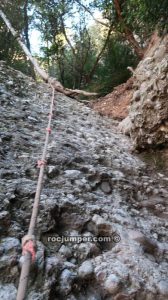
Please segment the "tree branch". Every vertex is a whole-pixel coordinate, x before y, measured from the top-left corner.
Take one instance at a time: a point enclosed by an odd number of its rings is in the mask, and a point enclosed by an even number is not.
[[[92,78],[94,74],[96,68],[101,58],[103,53],[105,50],[107,45],[110,38],[111,33],[112,29],[112,26],[111,26],[108,31],[107,37],[103,46],[97,57],[95,62],[93,66],[91,71],[90,72],[88,76],[88,77],[89,82]]]
[[[93,14],[88,7],[83,4],[78,0],[75,0],[76,4],[77,3],[85,9],[85,11],[87,11],[91,16],[95,22],[100,24],[106,27],[108,27],[110,26],[106,23],[97,19],[98,18],[95,18]]]
[[[21,38],[12,26],[10,22],[6,16],[0,8],[0,16],[3,20],[6,25],[18,42],[22,49],[33,65],[35,69],[40,76],[44,81],[49,83],[53,85],[56,91],[60,92],[68,96],[82,95],[87,96],[93,96],[98,94],[96,93],[91,93],[81,90],[74,90],[68,89],[63,87],[61,83],[54,78],[49,77],[49,76],[46,71],[43,70],[39,65],[36,59],[32,57],[31,53],[25,45]]]
[[[120,5],[119,0],[114,0],[114,4],[117,14],[119,20],[123,26],[124,30],[124,31],[126,38],[132,46],[134,48],[135,52],[136,53],[138,57],[143,58],[144,54],[144,49],[140,47],[138,43],[134,37],[133,33],[125,23],[125,22],[122,16],[122,13]]]
[[[66,30],[64,24],[63,18],[61,15],[60,19],[61,17],[61,22],[63,33],[67,42],[71,49],[74,56],[76,56],[75,50],[74,47],[73,47],[71,42],[67,35]]]

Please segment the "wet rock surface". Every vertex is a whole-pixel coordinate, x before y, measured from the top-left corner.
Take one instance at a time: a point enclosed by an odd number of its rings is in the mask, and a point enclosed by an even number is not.
[[[56,98],[56,108],[53,115],[53,128],[48,147],[47,162],[44,179],[44,187],[42,191],[36,234],[38,238],[36,260],[32,266],[27,296],[28,300],[66,299],[77,300],[89,299],[94,300],[127,299],[146,300],[153,299],[164,300],[168,299],[167,274],[168,267],[167,258],[168,254],[167,237],[167,200],[168,192],[166,175],[160,175],[147,169],[146,164],[132,154],[130,141],[124,136],[116,132],[116,122],[99,115],[84,105],[57,93]],[[1,133],[0,142],[0,231],[1,236],[0,245],[0,298],[5,299],[15,299],[19,279],[21,247],[21,239],[28,229],[35,192],[38,174],[37,161],[41,156],[47,122],[51,92],[46,84],[35,84],[34,81],[20,73],[9,68],[1,61],[0,66]]]
[[[127,132],[129,130],[134,144],[136,148],[141,149],[156,147],[162,145],[167,145],[168,141],[168,71],[168,34],[163,38],[156,37],[154,44],[148,52],[144,59],[139,64],[134,75],[134,86],[135,90],[130,108],[129,117],[129,122],[124,121],[120,126],[121,130]]]

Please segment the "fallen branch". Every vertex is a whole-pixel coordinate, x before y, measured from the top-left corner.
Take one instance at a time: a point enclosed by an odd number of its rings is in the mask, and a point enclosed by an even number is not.
[[[87,92],[85,91],[76,89],[74,90],[66,88],[64,88],[62,84],[57,80],[54,78],[50,77],[46,71],[42,69],[35,58],[33,58],[29,50],[26,46],[22,40],[22,37],[18,33],[13,27],[8,19],[1,9],[0,10],[0,15],[6,25],[11,32],[12,34],[18,42],[24,52],[33,65],[36,71],[44,81],[50,84],[52,84],[57,92],[59,92],[71,97],[74,97],[78,95],[90,96],[94,96],[98,94],[96,93]]]

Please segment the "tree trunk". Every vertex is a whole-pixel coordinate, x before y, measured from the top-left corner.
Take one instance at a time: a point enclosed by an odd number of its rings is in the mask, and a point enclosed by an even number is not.
[[[76,55],[74,47],[73,47],[71,42],[67,35],[64,23],[63,18],[61,15],[61,20],[62,30],[65,38],[72,51],[73,54],[76,58]]]
[[[10,22],[7,18],[6,16],[0,8],[0,15],[3,20],[8,28],[16,39],[26,55],[29,59],[33,65],[35,69],[42,79],[46,82],[50,84],[54,87],[56,91],[60,92],[68,96],[69,96],[73,97],[77,95],[92,96],[97,95],[97,93],[92,93],[80,90],[75,90],[64,88],[61,83],[54,78],[49,77],[49,76],[46,71],[43,70],[39,65],[36,59],[32,57],[32,56],[28,48],[27,48],[22,40],[21,36],[15,30],[12,26]]]
[[[140,47],[138,43],[134,37],[133,33],[128,27],[125,23],[124,19],[123,21],[122,13],[120,5],[119,0],[114,0],[114,5],[117,13],[118,19],[122,24],[123,25],[125,37],[132,46],[134,50],[138,57],[142,59],[144,55],[145,51],[144,49]]]
[[[29,51],[31,52],[31,49],[29,37],[29,25],[28,10],[28,1],[30,0],[25,0],[24,7],[23,6],[24,14],[24,34],[26,45]],[[29,60],[30,74],[35,80],[36,76],[33,66]]]
[[[134,37],[134,36],[132,32],[125,23],[123,19],[121,9],[120,4],[118,0],[114,0],[114,4],[117,14],[119,21],[123,24],[124,28],[125,39],[127,39],[127,40],[130,44],[134,50],[138,57],[143,58],[145,51],[145,49],[141,48],[138,43]],[[85,9],[92,17],[94,21],[104,26],[109,27],[109,24],[101,21],[94,17],[93,13],[90,11],[88,7],[83,4],[82,4],[80,0],[75,0],[76,4],[77,3]]]
[[[26,44],[27,47],[30,52],[30,47],[29,32],[29,23],[27,11],[28,5],[28,0],[25,0],[24,7],[24,33]]]
[[[94,64],[91,71],[90,72],[87,78],[88,78],[87,83],[89,83],[92,79],[98,64],[102,56],[104,51],[105,51],[107,45],[110,38],[111,33],[112,29],[112,27],[110,27],[108,32],[107,37],[103,46],[99,54],[98,55]]]

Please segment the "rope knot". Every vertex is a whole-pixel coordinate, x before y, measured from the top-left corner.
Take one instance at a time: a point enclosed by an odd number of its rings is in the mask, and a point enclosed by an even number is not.
[[[46,165],[46,160],[38,160],[37,163],[37,167],[40,168],[42,166]]]
[[[46,128],[46,130],[50,135],[51,133],[51,128]]]
[[[32,262],[36,261],[35,260],[35,254],[36,256],[35,249],[35,236],[31,235],[25,235],[22,239],[22,254],[23,256],[27,254],[25,253],[29,252],[31,255]]]

